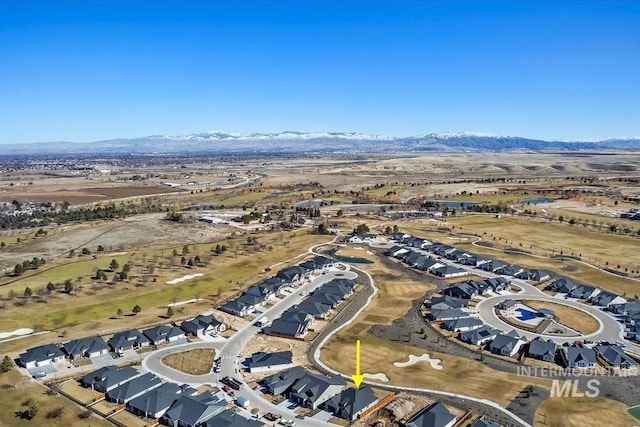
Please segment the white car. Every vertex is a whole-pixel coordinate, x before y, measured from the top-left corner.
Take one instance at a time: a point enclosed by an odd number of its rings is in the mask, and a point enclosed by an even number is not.
[[[280,423],[281,424],[287,427],[295,427],[296,424],[295,421],[288,419],[283,419],[285,420],[281,420]]]

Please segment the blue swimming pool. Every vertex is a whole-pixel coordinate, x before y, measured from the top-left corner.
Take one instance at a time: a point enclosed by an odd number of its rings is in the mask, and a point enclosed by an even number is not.
[[[527,321],[540,317],[541,315],[540,313],[531,311],[523,308],[517,308],[516,310],[519,314],[519,315],[516,319],[520,321]]]

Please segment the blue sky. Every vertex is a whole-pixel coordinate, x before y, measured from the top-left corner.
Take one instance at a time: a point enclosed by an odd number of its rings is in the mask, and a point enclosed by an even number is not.
[[[156,134],[174,135],[213,130],[237,132],[318,131],[350,131],[401,136],[444,131],[478,131],[547,139],[594,139],[640,135],[640,2],[555,2],[283,1],[27,1],[0,1],[0,144],[45,141],[85,141]]]

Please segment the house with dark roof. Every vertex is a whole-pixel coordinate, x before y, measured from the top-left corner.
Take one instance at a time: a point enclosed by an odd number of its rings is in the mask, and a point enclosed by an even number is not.
[[[470,426],[468,427],[501,427],[501,424],[498,423],[491,420],[483,419],[478,419]]]
[[[509,279],[499,276],[500,277],[489,278],[482,281],[488,285],[492,291],[497,292],[510,290],[511,287]]]
[[[479,346],[495,339],[500,332],[499,330],[495,329],[485,326],[477,329],[464,332],[460,333],[460,339],[464,342],[475,345]]]
[[[181,325],[182,330],[195,336],[201,337],[205,335],[215,335],[226,330],[226,325],[218,320],[212,315],[205,315],[201,314],[192,319],[187,321],[183,321]]]
[[[403,247],[405,246],[395,245],[387,250],[383,253],[387,256],[391,256],[392,257],[396,255],[398,253],[405,251],[407,251],[408,250]]]
[[[505,334],[501,334],[497,335],[495,339],[491,342],[490,347],[490,351],[493,353],[502,355],[512,357],[517,354],[521,347],[525,342],[524,338],[520,337],[515,330]]]
[[[446,407],[442,402],[437,402],[423,409],[409,419],[405,425],[407,427],[451,427],[455,425],[457,419]]]
[[[259,352],[253,353],[247,364],[250,372],[252,373],[270,370],[275,370],[288,368],[293,366],[292,352],[288,350],[284,351],[274,352],[269,353],[263,352]]]
[[[236,412],[230,409],[226,409],[215,415],[206,422],[202,427],[262,427],[265,425],[260,421],[244,417],[241,413]]]
[[[541,283],[551,279],[551,275],[546,271],[537,269],[530,269],[532,270],[528,270],[528,279],[526,280],[532,281],[537,283]]]
[[[343,377],[338,375],[332,376],[327,376],[308,372],[295,382],[291,388],[289,398],[297,402],[299,406],[305,407],[313,410],[332,397],[340,393],[345,387],[346,383]]]
[[[253,311],[253,308],[242,302],[237,300],[238,299],[234,299],[227,302],[218,308],[222,311],[241,317],[247,316],[249,314]]]
[[[515,308],[521,301],[520,301],[509,299],[499,302],[496,307],[501,310],[508,311],[513,311]]]
[[[226,401],[220,400],[205,401],[199,396],[194,397],[181,395],[161,417],[161,422],[165,425],[173,427],[199,427],[226,409]]]
[[[150,341],[152,345],[159,345],[176,342],[177,341],[186,338],[185,332],[176,327],[165,325],[160,325],[141,331]]]
[[[466,299],[471,299],[475,298],[478,294],[477,289],[467,283],[460,283],[448,287],[443,290],[443,294],[449,296],[457,298]]]
[[[464,332],[469,331],[480,328],[484,325],[482,321],[476,318],[470,317],[465,318],[445,321],[442,326],[449,331],[458,332]]]
[[[121,353],[125,350],[145,348],[150,345],[149,339],[139,331],[135,329],[125,331],[116,333],[106,342],[112,350],[117,353]]]
[[[155,419],[160,418],[179,397],[184,392],[184,388],[174,383],[165,383],[140,396],[133,398],[127,402],[127,409],[136,415],[141,417]]]
[[[337,417],[350,421],[355,421],[361,413],[374,406],[379,400],[375,395],[371,386],[363,386],[359,388],[349,388],[344,390],[339,394],[329,399],[325,404],[325,410],[332,412]]]
[[[602,358],[608,365],[616,369],[637,369],[637,362],[623,351],[622,347],[615,345],[596,345],[594,348],[598,356]]]
[[[554,292],[568,294],[575,288],[576,288],[577,284],[570,280],[565,278],[561,278],[548,285],[547,289]]]
[[[162,384],[161,379],[149,372],[130,380],[107,392],[106,396],[109,401],[118,404],[126,403],[131,400],[140,396],[158,387]]]
[[[284,395],[288,396],[288,393],[293,385],[298,379],[307,374],[307,370],[299,366],[294,366],[294,367],[278,373],[268,376],[261,382],[266,388],[268,392],[274,395]]]
[[[497,260],[491,260],[484,263],[479,266],[483,271],[496,272],[497,272],[508,264]]]
[[[39,367],[62,361],[65,359],[64,353],[54,344],[48,344],[27,349],[24,353],[20,354],[19,359],[21,365],[28,369]]]
[[[631,301],[626,303],[614,304],[609,304],[609,310],[613,313],[623,315],[628,315],[635,312],[640,312],[640,302],[636,301]]]
[[[432,310],[453,309],[468,308],[468,302],[462,299],[456,298],[447,295],[432,297],[428,305]]]
[[[270,335],[298,338],[302,338],[307,334],[310,324],[310,320],[298,321],[290,321],[280,318],[274,320],[270,326],[264,328],[265,333]]]
[[[590,302],[596,305],[603,307],[607,307],[611,305],[622,304],[626,303],[626,298],[611,292],[606,291],[602,291],[590,299]]]
[[[593,349],[575,345],[571,345],[569,346],[564,346],[562,350],[563,350],[566,362],[567,362],[567,367],[572,368],[595,368],[597,364],[596,352]]]
[[[450,278],[464,276],[469,274],[469,272],[463,269],[456,267],[447,265],[442,267],[433,268],[429,271],[437,277],[446,278]]]
[[[109,365],[87,374],[80,379],[80,382],[83,387],[98,391],[102,393],[106,393],[131,380],[141,375],[137,370],[129,366],[121,367],[121,368],[114,365]]]
[[[581,284],[576,287],[568,294],[573,298],[589,300],[599,294],[602,291],[598,288],[593,286]]]
[[[92,337],[76,339],[63,344],[62,349],[71,359],[90,358],[99,357],[99,356],[108,354],[109,348],[102,338],[98,336],[94,336]]]
[[[443,310],[433,310],[430,315],[431,320],[436,321],[440,321],[455,320],[470,317],[470,313],[459,309],[447,309]]]
[[[325,319],[330,313],[332,309],[332,305],[327,302],[322,298],[318,294],[318,298],[309,297],[297,306],[300,311],[307,313],[311,315],[316,319]]]
[[[284,280],[284,281],[292,284],[296,284],[304,278],[307,270],[299,266],[292,266],[279,271],[275,276]]]
[[[517,265],[511,264],[503,266],[496,271],[497,273],[509,276],[515,277],[519,274],[524,273],[526,270],[522,267]],[[528,274],[527,272],[527,276],[528,278]]]
[[[545,340],[541,337],[537,337],[530,341],[529,349],[527,355],[529,357],[549,362],[554,362],[556,353],[556,344],[551,340]]]
[[[425,256],[423,256],[415,263],[414,267],[419,270],[422,271],[428,271],[445,266],[446,265],[433,259]]]

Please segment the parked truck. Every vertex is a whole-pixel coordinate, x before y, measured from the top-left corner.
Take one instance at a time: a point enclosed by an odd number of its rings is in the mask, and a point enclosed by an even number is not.
[[[246,409],[250,406],[250,402],[246,397],[242,396],[238,395],[240,396],[237,396],[236,401],[237,406]]]

